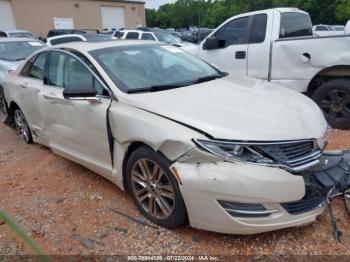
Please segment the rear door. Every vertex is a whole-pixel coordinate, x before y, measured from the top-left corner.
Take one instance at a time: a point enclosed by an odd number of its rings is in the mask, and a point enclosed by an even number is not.
[[[23,68],[19,76],[14,80],[18,91],[16,95],[17,102],[25,116],[31,128],[35,133],[40,132],[40,121],[41,117],[40,112],[38,106],[38,101],[39,95],[42,90],[43,86],[44,70],[47,59],[47,52],[43,52],[29,60]]]
[[[58,153],[84,165],[101,174],[111,175],[112,166],[107,129],[107,110],[111,102],[108,94],[101,83],[82,61],[68,52],[58,51],[52,51],[50,55],[48,67],[46,72],[47,76],[47,80],[40,98],[40,107],[43,117],[43,128],[49,141],[50,147]],[[80,89],[85,87],[96,89],[97,95],[96,99],[92,101],[81,99],[75,100],[65,99],[62,92],[66,89],[74,90],[76,88]]]
[[[203,47],[204,42],[201,43],[200,51],[199,56],[203,59],[217,66],[221,69],[227,72],[238,75],[242,76],[246,76],[247,72],[248,45],[250,16],[243,17],[237,18],[228,22],[216,31],[212,36],[216,36],[219,41],[219,46],[217,49],[209,50],[204,50]]]

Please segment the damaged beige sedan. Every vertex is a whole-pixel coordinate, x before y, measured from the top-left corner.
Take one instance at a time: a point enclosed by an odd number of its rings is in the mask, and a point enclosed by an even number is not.
[[[349,156],[341,152],[329,154],[323,151],[326,143],[327,125],[322,113],[315,103],[301,94],[260,81],[245,79],[235,79],[211,65],[173,46],[141,41],[118,41],[101,43],[73,43],[42,50],[31,57],[9,77],[5,85],[7,124],[17,128],[22,138],[28,143],[35,142],[50,147],[55,153],[78,163],[105,177],[130,194],[139,210],[151,221],[164,227],[173,228],[187,223],[196,228],[226,233],[249,234],[303,225],[311,222],[324,211],[324,205],[329,196],[342,192],[348,187],[349,165]]]

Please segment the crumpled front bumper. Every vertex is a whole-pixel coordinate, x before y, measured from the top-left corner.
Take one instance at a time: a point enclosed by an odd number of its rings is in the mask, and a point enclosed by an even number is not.
[[[293,174],[281,168],[235,163],[218,162],[194,163],[178,162],[174,164],[180,180],[180,187],[187,209],[191,226],[196,228],[224,233],[239,234],[252,234],[308,224],[314,221],[318,215],[324,211],[326,199],[330,192],[334,195],[344,192],[350,185],[350,152],[328,152],[323,154],[320,165],[306,171]],[[238,216],[236,212],[232,212],[223,205],[222,201],[229,203],[244,203],[248,206],[258,205],[272,212],[266,216]]]

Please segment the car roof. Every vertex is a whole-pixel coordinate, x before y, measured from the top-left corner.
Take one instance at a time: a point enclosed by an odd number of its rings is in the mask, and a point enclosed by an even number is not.
[[[57,45],[53,48],[65,48],[70,49],[70,48],[85,52],[88,52],[94,50],[107,48],[112,47],[134,46],[139,45],[161,45],[160,43],[152,42],[145,40],[112,40],[114,41],[96,42],[76,42],[68,43]]]
[[[30,32],[25,30],[21,30],[18,29],[14,30],[0,30],[0,31],[8,33],[21,33],[19,32],[32,33]]]
[[[42,42],[39,40],[34,38],[22,37],[0,37],[0,42]]]

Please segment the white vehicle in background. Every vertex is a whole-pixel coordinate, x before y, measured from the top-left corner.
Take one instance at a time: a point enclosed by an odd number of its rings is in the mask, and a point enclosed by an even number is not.
[[[321,107],[329,123],[335,128],[346,129],[350,128],[350,35],[343,35],[320,37],[313,37],[312,25],[310,17],[307,13],[295,8],[278,8],[242,14],[231,18],[226,21],[216,29],[197,46],[183,47],[189,52],[217,66],[226,72],[247,77],[261,79],[307,94]]]
[[[16,70],[20,63],[22,63],[26,58],[39,49],[45,47],[45,44],[38,40],[34,39],[11,37],[5,38],[0,38],[0,108],[4,113],[6,109],[6,103],[4,99],[3,86],[4,81],[6,80],[10,72]]]
[[[333,25],[332,28],[333,30],[338,32],[343,33],[345,32],[345,26],[343,25]]]
[[[332,26],[328,25],[319,24],[321,25],[317,25],[313,26],[313,32],[315,36],[331,36],[344,34],[344,31],[334,30],[335,29]]]
[[[146,40],[155,41],[178,46],[179,47],[190,46],[193,44],[188,43],[184,43],[180,38],[173,35],[169,33],[165,32],[141,31],[143,30],[122,30],[115,32],[113,36],[116,38],[127,40]]]
[[[49,46],[59,45],[60,44],[74,42],[98,42],[109,41],[113,40],[111,36],[112,35],[104,34],[85,33],[83,34],[71,34],[63,35],[52,37],[47,38],[46,43]]]
[[[345,34],[350,34],[350,20],[346,23],[345,30]]]
[[[31,32],[23,30],[0,30],[0,38],[3,37],[23,37],[34,38],[34,36]]]

